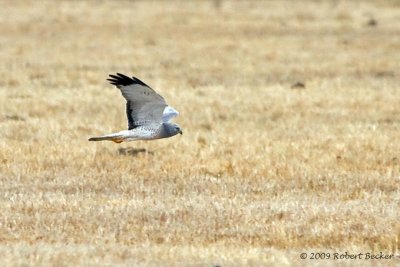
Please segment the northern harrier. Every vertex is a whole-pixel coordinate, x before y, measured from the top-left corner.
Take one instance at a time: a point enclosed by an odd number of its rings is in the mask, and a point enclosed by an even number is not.
[[[99,141],[108,140],[118,143],[137,140],[151,140],[171,137],[179,133],[182,134],[182,131],[178,125],[170,122],[171,119],[179,115],[178,111],[167,105],[163,97],[158,94],[150,87],[140,80],[134,77],[131,78],[117,72],[117,75],[108,75],[112,78],[107,79],[112,84],[116,86],[121,92],[126,101],[126,113],[128,121],[128,130],[118,132],[97,137],[93,137],[89,138],[89,141]]]

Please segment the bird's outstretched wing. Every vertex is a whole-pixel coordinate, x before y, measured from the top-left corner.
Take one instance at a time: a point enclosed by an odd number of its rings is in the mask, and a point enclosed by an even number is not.
[[[167,105],[163,97],[158,94],[150,87],[140,80],[134,77],[131,78],[122,74],[118,73],[115,75],[108,75],[111,77],[107,79],[112,84],[119,88],[126,101],[126,111],[128,122],[128,129],[130,130],[142,125],[157,123],[163,123],[163,111]]]

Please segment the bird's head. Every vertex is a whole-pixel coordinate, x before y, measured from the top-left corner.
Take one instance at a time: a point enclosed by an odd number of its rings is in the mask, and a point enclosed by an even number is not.
[[[177,124],[173,125],[175,126],[175,130],[177,134],[178,134],[178,133],[182,135],[183,134],[182,130],[179,125],[175,125]]]
[[[171,134],[171,136],[178,134],[178,133],[182,135],[182,130],[179,125],[178,125],[174,123],[168,123],[167,129],[168,129],[169,134]]]

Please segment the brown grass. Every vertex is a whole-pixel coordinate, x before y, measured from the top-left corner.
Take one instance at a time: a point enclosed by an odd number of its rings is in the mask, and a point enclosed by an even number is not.
[[[141,265],[235,265],[259,266],[264,265],[397,265],[400,259],[374,261],[356,260],[301,261],[299,252],[380,252],[399,254],[400,241],[400,154],[399,131],[400,7],[396,1],[264,1],[149,1],[97,1],[45,2],[1,1],[0,6],[0,245],[1,266],[52,265],[56,266]],[[86,142],[89,136],[125,129],[124,101],[117,90],[105,82],[106,75],[116,71],[140,77],[164,96],[182,115],[176,120],[182,127],[185,135],[160,141],[117,144]],[[306,86],[293,86],[298,81]]]

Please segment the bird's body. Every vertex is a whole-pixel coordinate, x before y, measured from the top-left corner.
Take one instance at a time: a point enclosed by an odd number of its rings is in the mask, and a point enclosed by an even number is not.
[[[173,136],[179,133],[182,134],[180,127],[176,124],[168,122],[179,114],[176,110],[166,104],[165,100],[152,89],[137,78],[130,78],[117,72],[117,75],[111,75],[109,81],[120,89],[124,97],[127,101],[126,106],[126,113],[128,121],[128,130],[126,130],[97,137],[89,138],[89,141],[101,141],[106,140],[113,141],[117,143],[139,140],[150,140],[166,138]]]
[[[131,130],[124,130],[116,133],[108,134],[103,136],[95,137],[90,138],[89,141],[98,141],[109,140],[113,141],[117,143],[130,141],[141,140],[149,140],[160,139],[170,137],[173,135],[169,135],[168,129],[175,126],[175,124],[169,123],[163,123],[161,124],[150,124],[137,127]]]

